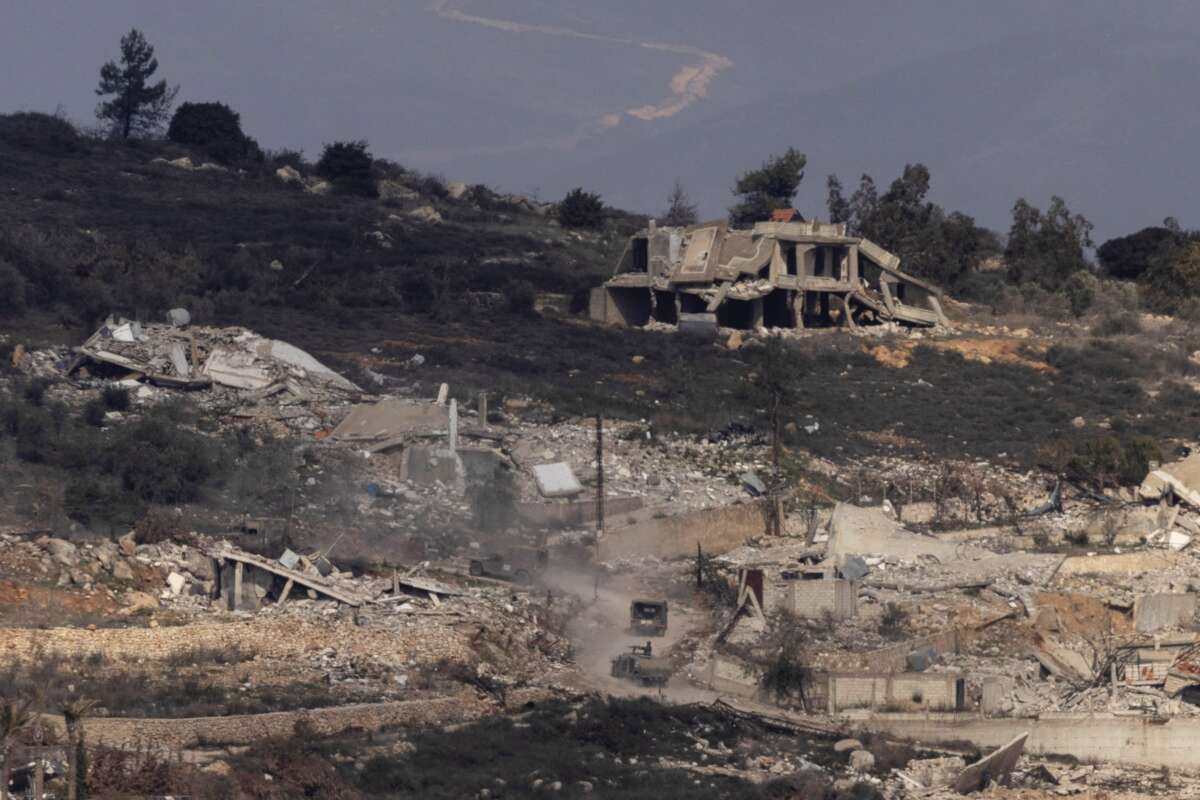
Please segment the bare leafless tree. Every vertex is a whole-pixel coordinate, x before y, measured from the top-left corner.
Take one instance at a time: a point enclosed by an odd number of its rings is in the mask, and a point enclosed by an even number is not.
[[[686,193],[681,181],[677,179],[674,184],[672,191],[668,198],[668,209],[662,214],[661,223],[667,226],[687,226],[695,224],[698,220],[697,213],[697,206]]]

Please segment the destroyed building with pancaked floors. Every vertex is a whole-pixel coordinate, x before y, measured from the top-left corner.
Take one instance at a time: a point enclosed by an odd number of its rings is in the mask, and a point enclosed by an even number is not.
[[[653,322],[678,325],[680,329],[706,333],[718,327],[749,330],[844,326],[890,322],[923,327],[948,324],[941,308],[939,289],[899,270],[900,258],[866,239],[847,235],[845,225],[804,221],[758,223],[751,230],[731,229],[724,221],[685,227],[656,227],[653,223],[630,238],[612,278],[591,292],[589,312],[593,320],[615,325],[640,326]]]

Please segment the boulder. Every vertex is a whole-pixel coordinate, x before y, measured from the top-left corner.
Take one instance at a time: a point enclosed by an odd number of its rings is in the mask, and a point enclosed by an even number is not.
[[[120,613],[123,615],[131,615],[142,611],[151,610],[156,610],[159,606],[158,599],[147,593],[130,590],[125,593],[124,598],[125,606]]]
[[[407,216],[420,222],[428,224],[437,224],[443,221],[441,214],[431,206],[425,205],[407,212]]]
[[[457,200],[465,196],[469,190],[469,188],[467,184],[463,182],[450,182],[446,187],[448,196],[452,199]]]
[[[380,180],[377,185],[379,199],[384,202],[401,203],[419,200],[419,193],[399,181],[393,180]]]
[[[70,566],[77,563],[77,549],[75,545],[65,540],[47,537],[39,540],[38,544],[57,562],[65,566]]]
[[[134,574],[129,564],[123,560],[115,560],[111,568],[111,572],[114,579],[119,580],[133,580]]]
[[[862,743],[856,739],[849,738],[840,740],[834,744],[834,753],[840,753],[849,752],[863,749]]]
[[[131,531],[120,537],[117,541],[118,547],[122,555],[128,557],[132,557],[136,552],[137,545],[134,532]]]
[[[189,548],[181,566],[196,578],[202,581],[215,579],[216,575],[212,559],[201,551]]]
[[[189,324],[191,320],[190,314],[187,309],[181,308],[174,308],[167,311],[166,316],[167,322],[174,327],[183,327]]]
[[[306,185],[306,191],[312,194],[319,195],[328,195],[332,190],[332,185],[330,182],[322,180],[314,180]]]
[[[290,166],[283,166],[276,170],[275,174],[277,178],[286,183],[303,183],[303,178],[299,171]]]
[[[119,552],[116,543],[110,540],[104,540],[93,547],[93,554],[104,569],[111,571],[115,561],[119,556]]]
[[[188,170],[195,170],[195,166],[189,157],[184,156],[167,162],[169,165],[178,168]]]
[[[875,757],[871,752],[864,750],[856,750],[850,753],[849,762],[850,768],[856,772],[861,773],[866,773],[875,767]]]
[[[170,597],[176,597],[181,593],[187,581],[185,576],[177,572],[172,571],[168,576],[166,580],[167,589]]]

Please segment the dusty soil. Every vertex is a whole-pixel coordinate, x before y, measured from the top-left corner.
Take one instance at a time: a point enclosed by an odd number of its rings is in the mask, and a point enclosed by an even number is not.
[[[998,337],[985,339],[967,338],[937,340],[897,341],[865,348],[866,352],[874,357],[880,364],[901,369],[909,365],[912,352],[918,345],[959,354],[965,359],[983,364],[999,363],[1023,367],[1041,372],[1053,372],[1054,368],[1035,357],[1045,353],[1049,346],[1046,341],[1020,338],[1005,338]]]

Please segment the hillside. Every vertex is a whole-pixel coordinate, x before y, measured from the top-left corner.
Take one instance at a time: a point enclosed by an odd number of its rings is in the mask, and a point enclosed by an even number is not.
[[[600,231],[563,230],[548,206],[475,186],[450,189],[438,179],[383,162],[375,163],[381,199],[313,193],[277,177],[279,162],[244,171],[181,168],[165,162],[185,157],[200,166],[204,156],[163,142],[101,142],[80,137],[64,123],[37,114],[0,117],[0,258],[24,275],[26,312],[0,318],[15,343],[77,345],[110,313],[157,322],[169,307],[186,307],[197,324],[241,325],[305,348],[368,388],[379,385],[362,370],[429,394],[444,380],[464,401],[485,389],[500,400],[533,396],[552,417],[601,413],[646,420],[657,428],[705,434],[731,424],[763,425],[763,404],[752,382],[762,349],[701,346],[665,332],[599,328],[581,318],[586,290],[604,280],[640,218],[613,209]],[[1085,441],[1095,430],[1073,427],[1072,419],[1117,419],[1120,435],[1166,437],[1188,431],[1191,404],[1162,400],[1192,395],[1183,380],[1196,371],[1190,328],[1170,328],[1166,337],[1089,337],[1086,326],[1020,316],[1011,327],[1033,327],[1024,338],[1005,338],[1003,322],[981,309],[955,304],[959,338],[1001,337],[995,344],[963,345],[903,336],[903,371],[870,342],[851,337],[800,334],[787,341],[804,377],[788,415],[820,419],[820,431],[794,440],[807,450],[837,460],[871,452],[879,436],[891,436],[898,452],[918,456],[1004,457],[1027,467],[1051,440]],[[997,359],[972,357],[998,347],[1024,357]],[[431,209],[444,221],[429,224],[410,212]],[[538,311],[527,308],[529,288],[536,292]]]
[[[1134,491],[1155,465],[1200,445],[1200,335],[1188,320],[1134,313],[1117,281],[1098,286],[1085,315],[1071,316],[1065,295],[998,285],[1022,301],[1006,314],[946,298],[950,326],[730,330],[704,341],[664,324],[607,328],[587,318],[587,290],[604,280],[642,218],[609,208],[597,230],[563,229],[552,206],[373,162],[369,197],[337,193],[292,153],[234,170],[210,164],[202,153],[159,142],[96,142],[50,116],[0,116],[0,643],[0,705],[46,712],[15,738],[15,787],[61,787],[73,761],[92,797],[186,795],[199,798],[726,797],[880,800],[980,775],[966,764],[1013,736],[1006,726],[1108,712],[1134,730],[1138,708],[1195,725],[1200,706],[1156,688],[1115,686],[1118,662],[1079,667],[1106,636],[1112,648],[1161,648],[1132,632],[1192,625],[1200,523],[1192,490],[1173,508]],[[1033,737],[1014,777],[1031,799],[1065,787],[1162,791],[1186,755],[1134,753],[1121,732],[1114,741],[1066,736],[1052,753]],[[961,737],[938,724],[932,751],[912,742],[905,722],[952,709],[1004,736]],[[82,697],[88,761],[65,755]],[[1150,486],[1186,480],[1195,458],[1151,473]],[[1094,772],[1063,766],[1061,755],[1123,764]],[[870,681],[869,702],[846,688],[846,664]],[[1169,640],[1184,668],[1196,638]],[[49,777],[30,767],[48,749],[57,761]],[[744,590],[755,571],[764,608]]]

